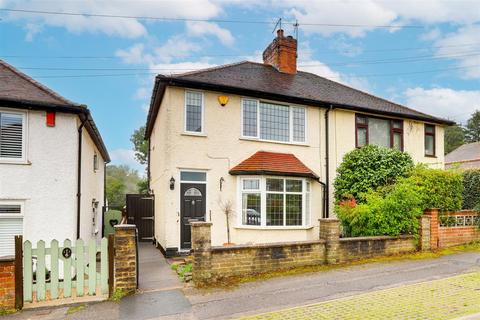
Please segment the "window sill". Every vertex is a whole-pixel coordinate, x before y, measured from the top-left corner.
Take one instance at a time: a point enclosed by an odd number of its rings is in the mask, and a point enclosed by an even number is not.
[[[435,155],[425,155],[427,154],[423,155],[428,158],[437,158],[437,156]]]
[[[236,226],[233,228],[237,229],[256,230],[306,230],[313,229],[313,226],[246,226],[240,225],[242,226]]]
[[[181,135],[186,136],[191,136],[202,137],[206,137],[208,136],[204,133],[200,133],[188,132],[182,132]]]
[[[270,143],[279,144],[292,145],[305,147],[309,147],[309,144],[305,143],[297,142],[288,142],[278,141],[266,140],[254,138],[244,137],[240,137],[239,140],[250,141],[260,142],[265,143]]]
[[[31,165],[31,162],[26,160],[14,161],[16,160],[4,160],[0,159],[0,166],[1,164],[16,165]]]

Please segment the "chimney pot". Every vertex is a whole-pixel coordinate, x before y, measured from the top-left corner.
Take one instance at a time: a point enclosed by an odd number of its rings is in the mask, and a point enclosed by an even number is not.
[[[263,52],[263,58],[264,64],[270,65],[274,67],[279,71],[285,73],[291,74],[295,74],[297,70],[297,40],[290,36],[285,37],[283,29],[277,29],[277,36],[269,45]]]

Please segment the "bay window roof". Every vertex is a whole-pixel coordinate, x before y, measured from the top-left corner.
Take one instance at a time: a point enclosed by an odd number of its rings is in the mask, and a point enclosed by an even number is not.
[[[233,175],[264,175],[287,176],[306,177],[315,179],[319,179],[317,175],[297,158],[295,155],[287,153],[279,153],[263,151],[258,151],[253,155],[240,163],[230,170],[229,173]]]

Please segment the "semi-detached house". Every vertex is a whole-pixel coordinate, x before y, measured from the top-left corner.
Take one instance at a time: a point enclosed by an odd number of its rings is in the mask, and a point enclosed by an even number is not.
[[[21,235],[35,244],[39,240],[49,241],[55,239],[62,241],[67,238],[73,240],[80,238],[87,240],[94,238],[100,239],[102,234],[102,209],[105,205],[105,165],[110,159],[106,148],[90,113],[86,106],[74,103],[62,97],[0,59],[0,256],[10,255],[14,254],[14,235]]]
[[[190,225],[191,221],[207,221],[212,223],[212,245],[221,245],[227,242],[226,209],[230,208],[230,241],[236,244],[310,240],[318,238],[319,218],[333,216],[333,183],[337,167],[347,152],[367,144],[374,144],[406,151],[416,161],[438,168],[444,167],[444,150],[443,143],[444,127],[452,123],[307,72],[297,71],[297,41],[279,30],[276,37],[263,53],[264,63],[242,62],[171,76],[160,75],[156,77],[146,128],[146,137],[149,141],[149,183],[155,198],[155,240],[163,251],[170,255],[189,250],[191,245]]]

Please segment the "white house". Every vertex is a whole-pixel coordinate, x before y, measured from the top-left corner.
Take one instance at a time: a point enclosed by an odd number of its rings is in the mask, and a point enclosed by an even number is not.
[[[0,256],[11,255],[14,251],[14,235],[23,235],[24,239],[32,241],[56,239],[62,241],[67,238],[74,240],[80,238],[87,240],[93,238],[99,239],[102,234],[102,209],[105,205],[105,164],[111,160],[99,132],[86,106],[74,103],[62,97],[0,59]]]
[[[263,53],[264,63],[243,62],[171,76],[157,76],[146,126],[146,137],[149,141],[149,183],[155,197],[155,241],[168,256],[191,248],[190,222],[198,220],[212,222],[212,245],[221,245],[229,240],[237,244],[311,240],[319,238],[319,218],[332,216],[334,207],[333,184],[337,168],[346,153],[365,144],[374,144],[401,150],[410,154],[414,160],[440,168],[444,166],[443,143],[444,127],[452,123],[307,72],[297,71],[297,41],[279,30],[278,35]],[[230,213],[228,233],[226,212]]]

